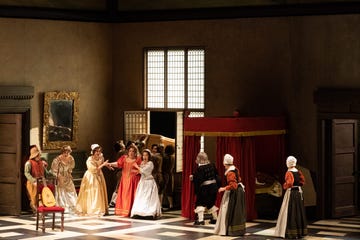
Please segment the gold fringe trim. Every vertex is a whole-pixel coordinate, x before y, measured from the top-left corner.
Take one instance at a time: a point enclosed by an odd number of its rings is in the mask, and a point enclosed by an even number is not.
[[[184,135],[187,136],[206,136],[225,137],[241,137],[256,136],[275,135],[279,135],[286,134],[287,132],[287,130],[283,129],[281,130],[272,130],[256,131],[236,132],[210,132],[190,131],[184,131]]]

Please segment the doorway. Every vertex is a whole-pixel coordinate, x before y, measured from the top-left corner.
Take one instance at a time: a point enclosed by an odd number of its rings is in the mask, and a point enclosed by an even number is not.
[[[150,114],[150,133],[153,134],[158,134],[167,137],[175,139],[176,137],[176,112],[155,112],[151,111]]]
[[[355,119],[332,119],[328,120],[323,120],[324,127],[322,136],[325,136],[322,140],[324,148],[324,169],[326,174],[325,185],[330,187],[325,188],[325,199],[329,200],[325,202],[325,216],[328,218],[336,218],[357,215],[359,208],[359,189],[359,181],[355,173],[359,171],[359,160],[358,156],[359,148],[358,133],[359,121]]]
[[[181,209],[182,175],[182,171],[178,171],[179,169],[178,164],[182,164],[182,152],[180,155],[178,151],[182,151],[182,145],[179,141],[180,137],[182,142],[182,136],[183,135],[179,136],[179,123],[181,126],[181,133],[182,131],[182,122],[178,121],[183,117],[182,113],[179,120],[179,112],[156,112],[151,111],[149,119],[150,131],[151,134],[158,134],[170,138],[175,139],[175,164],[173,172],[173,182],[171,183],[173,186],[173,192],[172,196],[173,200],[173,207],[176,209]],[[163,207],[168,208],[170,205],[167,198],[164,196],[162,204]]]
[[[22,118],[21,114],[0,114],[0,163],[2,167],[0,169],[0,191],[2,195],[0,203],[0,212],[11,215],[19,215],[21,208],[21,175],[20,171],[21,167],[21,140]]]
[[[1,194],[0,199],[0,209],[1,214],[14,215],[20,215],[22,211],[29,209],[29,202],[27,197],[25,185],[24,166],[29,149],[30,141],[30,99],[32,99],[34,95],[34,88],[29,86],[0,86],[0,159],[1,163],[0,184],[0,190]]]
[[[318,132],[318,144],[317,179],[317,217],[321,219],[328,218],[335,218],[351,216],[359,214],[360,207],[359,192],[360,183],[359,172],[360,161],[358,152],[360,151],[359,142],[360,134],[358,129],[360,124],[360,89],[344,89],[322,88],[314,92],[314,101],[317,106]]]

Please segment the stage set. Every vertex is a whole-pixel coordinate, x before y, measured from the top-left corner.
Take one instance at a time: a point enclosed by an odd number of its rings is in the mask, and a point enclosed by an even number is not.
[[[194,208],[195,198],[193,186],[189,179],[196,167],[195,159],[200,150],[200,136],[216,137],[216,158],[215,162],[219,175],[224,178],[223,156],[227,153],[231,154],[234,158],[234,165],[239,168],[241,174],[242,182],[245,186],[247,215],[247,220],[252,220],[258,218],[258,214],[266,217],[267,214],[271,218],[276,218],[282,200],[281,187],[279,180],[282,181],[286,168],[285,160],[286,158],[286,136],[287,130],[285,117],[234,117],[230,118],[224,117],[208,118],[184,118],[184,153],[182,183],[182,216],[191,219],[195,218]],[[219,194],[217,203],[220,204],[221,198]]]

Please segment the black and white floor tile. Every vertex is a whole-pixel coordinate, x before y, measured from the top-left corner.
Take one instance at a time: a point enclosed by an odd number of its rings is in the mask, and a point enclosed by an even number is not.
[[[162,218],[158,220],[147,220],[124,218],[114,215],[110,211],[110,215],[102,217],[82,217],[66,214],[65,219],[65,229],[62,233],[58,227],[53,230],[49,226],[44,234],[41,230],[35,231],[35,216],[30,214],[26,214],[19,216],[0,216],[0,239],[29,240],[51,240],[60,239],[89,240],[131,239],[148,240],[153,240],[158,239],[162,240],[177,239],[191,240],[240,239],[281,239],[272,236],[276,224],[276,220],[265,220],[257,219],[246,224],[247,232],[245,236],[241,237],[229,237],[213,235],[213,231],[214,225],[206,224],[203,226],[194,226],[192,222],[185,218],[181,217],[180,211],[172,211],[168,212],[164,212]],[[360,239],[360,216],[359,217],[314,221],[308,225],[309,235],[303,239],[347,239],[351,240]],[[57,216],[56,222],[57,226],[61,225]],[[51,218],[45,221],[50,224]]]

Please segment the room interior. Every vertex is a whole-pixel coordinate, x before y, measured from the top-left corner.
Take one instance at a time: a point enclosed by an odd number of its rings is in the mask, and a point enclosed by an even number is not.
[[[314,178],[317,194],[316,218],[335,217],[337,213],[327,211],[326,199],[332,196],[328,188],[332,181],[327,159],[331,159],[329,138],[325,137],[324,122],[336,119],[359,119],[357,91],[360,87],[359,80],[360,48],[359,43],[360,3],[353,1],[313,1],[309,4],[298,1],[257,1],[257,6],[246,0],[243,6],[234,1],[215,1],[191,6],[191,1],[176,1],[177,5],[166,5],[161,1],[155,1],[151,6],[143,1],[123,1],[119,0],[99,1],[94,0],[70,2],[36,1],[26,4],[21,1],[2,1],[0,8],[0,82],[1,87],[0,114],[18,114],[25,129],[21,131],[21,145],[10,147],[19,161],[7,167],[19,169],[17,175],[21,176],[21,169],[30,143],[42,146],[43,132],[44,96],[47,91],[76,91],[80,94],[78,140],[74,151],[85,155],[89,154],[91,143],[100,143],[104,148],[104,154],[111,157],[113,143],[124,136],[124,111],[144,110],[144,70],[143,49],[149,47],[190,46],[203,46],[206,51],[206,106],[204,110],[206,117],[231,117],[233,109],[239,109],[241,117],[285,116],[287,120],[286,133],[286,154],[297,156],[300,164],[310,170]],[[24,180],[22,176],[15,180],[17,187],[17,210],[26,208],[24,190],[19,183]],[[217,159],[215,139],[207,139],[205,148],[213,160]],[[355,150],[352,165],[354,174],[359,167],[359,161]],[[358,191],[353,190],[356,207],[358,212],[360,200]],[[356,190],[359,183],[358,175],[353,174],[352,184]],[[5,174],[6,169],[0,174],[3,183],[10,177]],[[7,144],[1,143],[1,152],[9,152]],[[57,150],[43,150],[44,154],[56,154]],[[345,210],[344,215],[354,214]],[[9,135],[2,135],[5,140]]]

